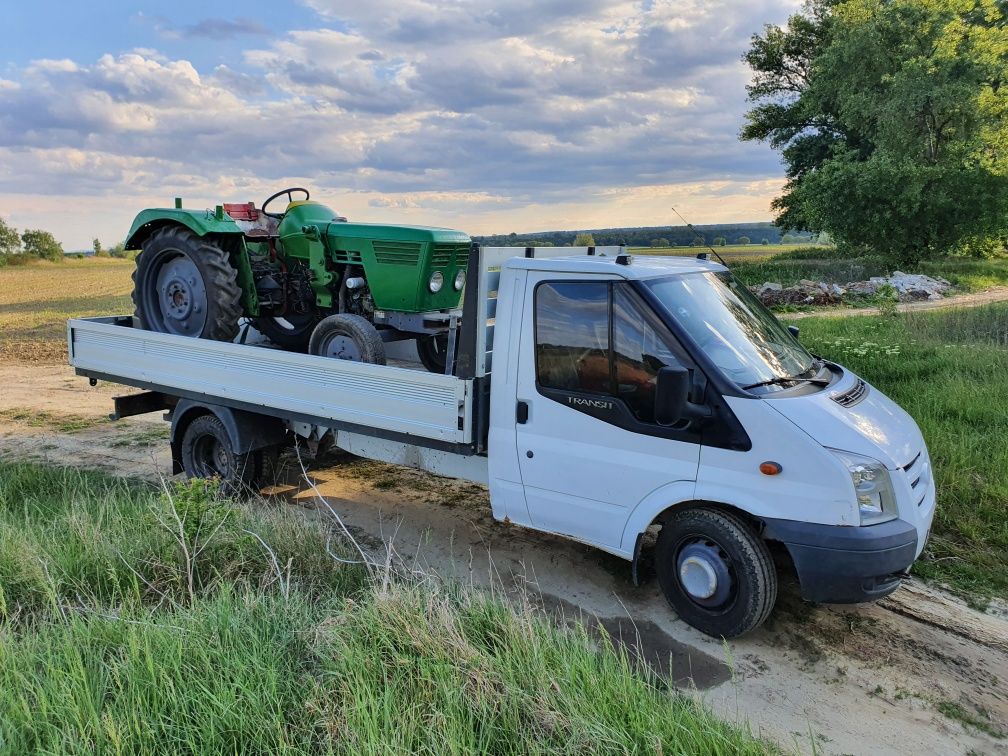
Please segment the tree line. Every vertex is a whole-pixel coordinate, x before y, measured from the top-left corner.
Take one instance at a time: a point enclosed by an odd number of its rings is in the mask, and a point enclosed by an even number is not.
[[[51,232],[41,229],[27,229],[20,233],[0,216],[0,264],[8,264],[14,262],[27,262],[33,259],[55,261],[61,261],[68,256],[62,245]],[[130,255],[125,248],[125,241],[107,248],[102,245],[99,239],[95,238],[92,243],[94,256],[125,258]],[[83,253],[68,253],[72,256],[84,257]]]
[[[487,246],[613,246],[650,247],[705,246],[709,244],[791,244],[814,243],[820,241],[817,234],[807,231],[784,230],[770,222],[761,223],[711,224],[689,227],[683,226],[631,227],[536,232],[520,234],[516,233],[475,236],[474,241]]]

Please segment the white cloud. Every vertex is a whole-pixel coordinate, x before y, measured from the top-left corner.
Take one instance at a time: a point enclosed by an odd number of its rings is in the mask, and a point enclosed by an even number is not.
[[[209,199],[248,199],[247,192],[302,181],[346,200],[333,203],[369,216],[388,208],[410,221],[453,222],[474,231],[562,224],[591,214],[594,226],[644,221],[662,187],[690,186],[686,196],[721,197],[721,205],[696,217],[699,223],[736,208],[735,218],[767,217],[769,197],[781,172],[776,157],[763,146],[738,143],[747,72],[738,59],[750,35],[768,21],[782,21],[795,5],[794,0],[610,2],[599,0],[518,0],[505,4],[488,0],[373,0],[369,3],[308,0],[322,16],[322,28],[289,31],[269,41],[254,36],[241,59],[206,70],[145,48],[92,61],[38,60],[0,84],[0,204],[30,178],[43,196],[91,193],[134,198],[188,193]],[[711,178],[725,183],[727,194],[710,187]],[[742,188],[758,192],[750,202]]]

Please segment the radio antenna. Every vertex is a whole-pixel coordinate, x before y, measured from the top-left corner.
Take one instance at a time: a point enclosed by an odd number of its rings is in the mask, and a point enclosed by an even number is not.
[[[717,259],[727,268],[728,264],[727,263],[718,252],[716,252],[712,246],[706,243],[706,239],[695,228],[691,223],[684,218],[674,206],[669,205],[674,213],[679,217],[690,231],[694,234],[696,238],[704,238],[704,244]]]

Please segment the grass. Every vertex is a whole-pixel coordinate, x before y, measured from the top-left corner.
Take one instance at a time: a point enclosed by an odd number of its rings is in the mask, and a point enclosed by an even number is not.
[[[30,265],[13,267],[0,267],[0,359],[13,362],[66,362],[66,320],[70,318],[110,314],[123,314],[132,312],[131,300],[133,261],[105,258],[86,258],[82,260],[69,259],[59,263],[35,262]]]
[[[973,309],[907,313],[886,317],[808,318],[801,321],[802,341],[813,351],[848,366],[905,408],[920,425],[931,453],[938,489],[938,504],[930,542],[913,571],[925,578],[948,584],[979,604],[992,596],[1008,596],[1008,445],[1008,406],[1008,304],[996,304]]]
[[[935,707],[947,717],[959,722],[968,730],[981,731],[997,739],[1005,739],[1008,734],[994,725],[988,713],[982,710],[976,713],[970,711],[960,704],[952,701],[939,701]]]
[[[15,422],[38,428],[65,433],[72,433],[90,429],[111,422],[107,416],[101,417],[87,416],[69,413],[55,413],[40,409],[14,407],[0,410],[0,420]]]
[[[335,559],[330,553],[339,539],[304,511],[255,501],[239,508],[198,483],[166,492],[104,476],[65,469],[0,463],[0,753],[437,753],[763,753],[773,748],[712,716],[701,704],[678,693],[625,649],[577,625],[562,626],[528,604],[508,604],[476,589],[442,584],[427,576],[396,574]]]

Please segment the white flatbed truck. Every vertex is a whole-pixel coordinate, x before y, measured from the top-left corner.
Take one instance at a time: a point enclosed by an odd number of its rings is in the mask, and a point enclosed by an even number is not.
[[[805,599],[826,603],[869,601],[893,592],[924,547],[935,511],[935,488],[928,451],[915,421],[882,393],[842,366],[814,356],[722,266],[701,258],[631,257],[620,248],[472,248],[460,326],[452,332],[448,375],[139,330],[130,316],[75,319],[68,322],[69,359],[79,375],[145,389],[116,399],[116,416],[167,410],[175,472],[197,477],[219,476],[228,486],[254,485],[262,454],[304,438],[327,441],[351,453],[488,485],[494,518],[578,540],[629,560],[636,580],[646,533],[654,534],[653,565],[664,594],[681,618],[710,635],[732,637],[761,625],[775,604],[778,578],[769,547],[776,543],[789,553]]]

